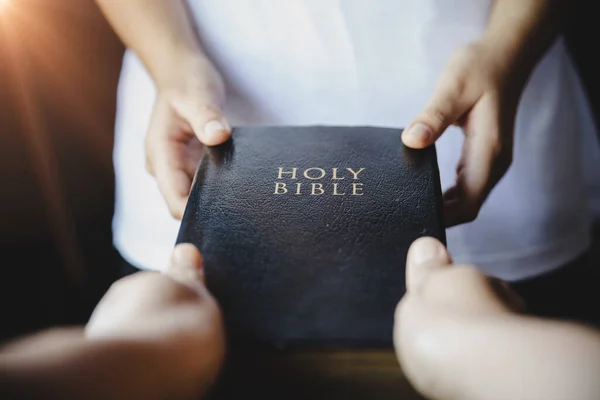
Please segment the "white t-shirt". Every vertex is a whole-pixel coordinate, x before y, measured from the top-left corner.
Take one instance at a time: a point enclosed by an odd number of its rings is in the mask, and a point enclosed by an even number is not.
[[[350,0],[207,0],[188,2],[204,47],[225,78],[228,92],[225,112],[232,125],[276,124],[297,125],[363,125],[405,127],[421,109],[432,93],[438,76],[454,50],[478,37],[486,28],[492,0],[388,0],[384,1]],[[509,280],[523,279],[554,269],[577,257],[589,246],[590,193],[599,194],[600,150],[583,92],[563,40],[559,40],[540,62],[523,94],[517,117],[513,165],[493,191],[474,222],[448,229],[448,246],[456,262],[473,262],[488,273]],[[156,93],[153,83],[143,66],[132,52],[126,52],[119,89],[114,160],[116,172],[116,212],[114,218],[114,241],[117,248],[130,263],[144,269],[161,269],[167,264],[180,224],[171,217],[154,179],[145,170],[144,139]],[[453,184],[463,139],[462,131],[453,127],[448,130],[437,143],[442,185],[445,189]]]

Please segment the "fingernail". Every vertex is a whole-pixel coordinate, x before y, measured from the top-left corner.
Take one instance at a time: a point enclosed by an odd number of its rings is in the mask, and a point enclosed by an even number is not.
[[[427,239],[422,239],[415,243],[412,248],[410,254],[411,260],[414,264],[419,265],[431,262],[432,261],[438,260],[444,256],[443,251],[443,246],[434,239],[430,238],[425,238]]]
[[[408,139],[422,143],[430,143],[432,137],[432,133],[431,129],[427,126],[420,123],[418,123],[408,128],[408,130],[403,133],[403,136]]]
[[[227,132],[229,130],[220,122],[215,120],[210,122],[205,125],[204,132],[205,136],[207,140],[210,140],[216,137],[221,137],[223,133],[223,132]]]
[[[225,130],[230,132],[232,129],[228,121],[226,120],[228,119],[224,119],[223,123],[225,128]]]
[[[173,264],[182,267],[193,267],[193,261],[190,256],[188,252],[183,248],[179,247],[174,250],[172,260]]]

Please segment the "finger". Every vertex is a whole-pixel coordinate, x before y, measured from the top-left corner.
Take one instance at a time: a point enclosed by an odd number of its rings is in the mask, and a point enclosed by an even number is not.
[[[176,246],[172,253],[170,263],[163,272],[166,275],[178,282],[196,289],[202,289],[204,285],[203,259],[201,254],[197,248],[193,245],[184,243]]]
[[[163,196],[173,217],[179,220],[183,217],[192,181],[192,176],[188,173],[189,165],[184,156],[181,154],[185,152],[185,144],[170,140],[164,140],[159,148],[155,151],[156,155],[154,157],[155,174],[159,190]]]
[[[185,209],[193,175],[189,173],[188,147],[190,140],[196,140],[186,124],[176,114],[166,101],[158,99],[154,109],[146,138],[146,151],[148,168],[155,177],[160,191],[173,217],[177,219],[181,219]]]
[[[461,118],[474,104],[474,99],[470,99],[466,93],[463,84],[449,74],[447,78],[442,78],[434,94],[424,109],[407,127],[402,135],[403,142],[406,146],[417,149],[424,148],[434,143],[443,133],[447,128]]]
[[[497,115],[490,115],[489,111],[481,120],[471,120],[466,128],[466,134],[460,166],[457,176],[456,186],[446,193],[444,197],[444,215],[446,227],[452,226],[473,221],[477,216],[485,200],[491,191],[508,169],[512,160],[512,146],[509,140],[504,138],[508,136],[502,134],[502,128]],[[487,107],[484,102],[475,107]],[[477,112],[474,108],[473,113]]]
[[[427,237],[422,237],[413,242],[408,251],[406,266],[406,279],[407,291],[416,290],[420,287],[427,277],[433,270],[445,267],[451,265],[451,258],[445,246],[435,238]]]
[[[154,154],[153,150],[158,147],[156,141],[160,138],[162,133],[168,130],[174,131],[177,128],[172,121],[173,112],[169,108],[168,103],[159,97],[156,101],[154,105],[148,127],[145,144],[146,166],[147,171],[153,176],[156,176]]]
[[[189,177],[193,177],[195,174],[198,167],[198,164],[202,156],[203,146],[198,140],[194,138],[187,146],[185,149],[185,158],[184,160],[185,170]]]
[[[449,188],[443,193],[443,201],[449,201],[456,200],[458,197],[458,188],[455,186],[453,186]]]
[[[458,265],[452,268],[438,269],[427,278],[426,283],[422,285],[419,292],[420,298],[432,307],[437,308],[441,311],[447,307],[459,311],[465,316],[489,315],[491,313],[512,311],[503,292],[498,290],[504,290],[499,282],[487,276],[474,265]]]

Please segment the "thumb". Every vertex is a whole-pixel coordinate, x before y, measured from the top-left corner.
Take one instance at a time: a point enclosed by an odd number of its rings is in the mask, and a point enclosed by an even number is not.
[[[176,281],[197,290],[203,290],[204,284],[203,259],[199,250],[193,244],[180,244],[175,247],[172,254],[170,262],[166,269],[162,272],[167,276]]]
[[[437,269],[450,266],[452,262],[449,253],[442,243],[436,239],[431,237],[422,237],[413,242],[408,251],[406,266],[406,281],[407,291],[417,290],[427,278],[430,273]]]
[[[402,134],[402,141],[408,147],[416,149],[421,149],[432,145],[443,133],[448,127],[460,119],[470,108],[474,103],[469,100],[459,85],[455,83],[445,83],[452,82],[452,79],[444,79],[440,84],[433,96],[423,110],[406,128]]]
[[[231,134],[231,127],[229,123],[222,113],[220,109],[215,106],[203,106],[194,112],[191,110],[189,121],[191,127],[199,141],[208,146],[212,146],[221,144],[227,141]]]
[[[213,146],[221,144],[227,141],[231,134],[231,127],[218,104],[211,95],[204,95],[190,101],[176,102],[173,104],[178,113],[186,120],[194,134],[201,143],[208,146]]]

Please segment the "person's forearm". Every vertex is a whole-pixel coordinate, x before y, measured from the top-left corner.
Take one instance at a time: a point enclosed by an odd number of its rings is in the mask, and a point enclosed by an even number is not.
[[[124,348],[117,351],[122,358],[115,358],[115,347],[91,345],[84,340],[82,334],[52,333],[63,337],[43,338],[42,341],[64,342],[65,346],[57,345],[54,350],[46,347],[37,351],[29,351],[25,354],[18,352],[9,356],[3,355],[0,360],[0,398],[23,398],[34,399],[59,398],[68,400],[86,398],[94,399],[107,398],[123,399],[130,395],[147,394],[144,386],[140,386],[137,393],[133,392],[128,378],[134,380],[138,374],[120,366],[132,366],[127,362]],[[38,346],[37,340],[29,340],[34,348]]]
[[[82,329],[48,331],[23,340],[4,349],[0,357],[0,398],[15,398],[44,399],[48,398],[75,399],[87,398],[92,399],[112,398],[116,399],[139,398],[157,399],[166,394],[163,384],[165,380],[159,371],[166,361],[159,358],[156,346],[134,341],[93,341],[85,339]]]
[[[554,43],[558,36],[562,32],[569,17],[570,6],[568,0],[495,0],[487,30],[482,39],[490,44],[496,53],[500,54],[506,64],[511,64],[511,68],[520,70],[525,80],[548,49]]]
[[[187,7],[184,0],[95,0],[118,35],[127,47],[134,51],[144,64],[155,82],[159,87],[168,86],[171,79],[181,73],[180,68],[184,68],[188,65],[195,69],[195,64],[205,61],[203,53],[192,22],[187,13]]]
[[[208,388],[214,376],[202,365],[203,349],[196,345],[197,339],[189,340],[190,334],[174,335],[163,338],[157,337],[121,339],[90,339],[85,337],[81,328],[73,329],[47,331],[4,347],[0,355],[0,398],[25,398],[34,400],[55,398],[66,399],[133,399],[196,398]]]
[[[454,347],[459,354],[455,354],[449,368],[453,369],[454,386],[457,390],[451,400],[543,399],[548,400],[592,400],[600,398],[600,333],[585,327],[563,322],[556,322],[518,316],[509,316],[488,322],[480,321],[461,327],[460,335],[454,335],[464,343],[464,351],[460,350],[461,346]]]

